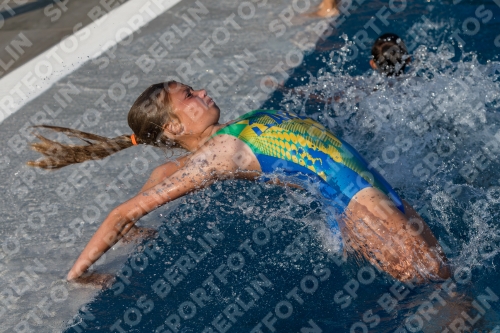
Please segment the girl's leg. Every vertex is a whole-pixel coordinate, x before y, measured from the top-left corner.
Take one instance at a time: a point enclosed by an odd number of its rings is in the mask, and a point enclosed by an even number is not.
[[[361,254],[374,265],[385,271],[398,280],[405,281],[415,280],[421,282],[433,278],[447,279],[450,274],[449,268],[446,263],[446,258],[436,239],[427,225],[410,205],[405,203],[406,216],[399,210],[387,196],[377,189],[370,187],[359,191],[351,200],[346,210],[345,217],[340,224],[342,234],[348,245]]]

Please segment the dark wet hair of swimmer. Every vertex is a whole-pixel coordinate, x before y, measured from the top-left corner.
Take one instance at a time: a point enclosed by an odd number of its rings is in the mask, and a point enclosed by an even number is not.
[[[377,38],[372,47],[372,58],[370,61],[370,66],[374,69],[387,76],[398,76],[404,72],[406,65],[410,62],[411,58],[408,53],[406,46],[400,37],[392,33],[386,33]]]

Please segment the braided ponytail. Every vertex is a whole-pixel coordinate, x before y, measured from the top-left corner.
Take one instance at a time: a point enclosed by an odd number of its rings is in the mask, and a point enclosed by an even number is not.
[[[176,82],[170,82],[154,84],[147,88],[135,101],[128,114],[128,122],[134,133],[130,135],[123,135],[113,138],[109,138],[73,129],[47,125],[38,125],[33,128],[42,128],[65,134],[66,136],[79,139],[88,144],[78,145],[64,144],[49,139],[37,133],[33,134],[41,141],[31,144],[32,149],[44,155],[42,159],[26,162],[30,166],[48,169],[57,169],[69,165],[95,159],[102,159],[121,150],[125,149],[137,144],[143,144],[173,148],[179,148],[179,144],[167,138],[163,133],[164,125],[171,121],[177,121],[171,105],[170,95],[168,91],[169,85]]]

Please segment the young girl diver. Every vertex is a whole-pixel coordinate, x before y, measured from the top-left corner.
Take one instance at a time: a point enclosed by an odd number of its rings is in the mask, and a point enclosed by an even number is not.
[[[309,118],[282,111],[258,110],[246,114],[226,124],[219,124],[220,109],[204,90],[194,90],[188,86],[174,81],[151,85],[135,101],[128,114],[128,122],[134,134],[116,137],[111,139],[71,129],[51,126],[41,126],[86,141],[88,145],[78,146],[61,144],[37,134],[41,142],[33,144],[33,148],[46,156],[41,159],[27,163],[32,166],[54,169],[92,159],[100,159],[120,150],[139,144],[158,146],[181,147],[188,151],[186,155],[156,168],[137,195],[111,211],[85,247],[67,275],[69,281],[80,276],[105,252],[127,233],[141,217],[158,207],[191,192],[208,186],[216,181],[231,178],[255,180],[270,172],[277,172],[314,182],[328,204],[341,214],[337,221],[344,240],[374,265],[401,281],[423,281],[436,278],[448,278],[450,274],[443,251],[427,225],[410,205],[400,199],[393,189],[376,171],[371,169],[356,150],[330,132],[325,127]]]

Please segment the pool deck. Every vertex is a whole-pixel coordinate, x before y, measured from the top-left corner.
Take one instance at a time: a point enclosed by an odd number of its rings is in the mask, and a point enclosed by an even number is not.
[[[28,149],[28,144],[35,141],[28,127],[40,123],[71,127],[107,136],[131,132],[126,123],[126,115],[133,100],[150,84],[171,79],[186,81],[195,88],[205,88],[221,108],[223,121],[260,106],[274,89],[287,78],[287,72],[300,63],[302,54],[318,40],[317,25],[319,20],[300,16],[288,0],[252,2],[254,7],[238,7],[242,2],[227,0],[183,0],[123,41],[59,80],[46,91],[22,106],[0,123],[0,177],[2,223],[0,238],[5,246],[0,253],[0,284],[4,290],[12,291],[16,297],[9,306],[0,308],[0,332],[12,331],[14,327],[28,325],[37,332],[51,332],[62,328],[96,290],[64,283],[65,274],[102,219],[113,206],[102,201],[125,169],[133,169],[132,161],[143,158],[149,161],[146,170],[129,182],[133,185],[117,184],[121,191],[114,197],[106,197],[115,205],[136,193],[152,168],[166,160],[163,151],[148,152],[140,147],[131,148],[114,156],[89,172],[78,166],[71,166],[55,172],[42,172],[26,167],[26,161],[39,157]],[[10,75],[70,34],[79,22],[82,27],[92,23],[87,13],[96,6],[102,6],[103,1],[91,0],[70,3],[55,23],[39,9],[5,20],[0,32],[0,57],[6,64],[12,55],[8,48],[21,32],[34,44],[16,53],[19,57],[0,77],[0,88],[3,76]],[[68,291],[64,301],[50,303],[50,317],[39,305],[56,289]],[[101,216],[90,222],[84,217],[88,207],[99,207]],[[298,10],[311,11],[319,1],[311,1],[311,8]],[[39,317],[40,322],[27,315],[31,311]],[[123,257],[109,267],[117,269]],[[77,224],[83,216],[85,221],[83,227]],[[30,266],[39,268],[33,272],[26,269]],[[287,23],[282,19],[293,16]],[[107,260],[117,256],[112,253]]]
[[[29,0],[23,5],[19,5],[13,0],[4,1],[4,7],[0,11],[6,16],[3,25],[0,29],[0,58],[7,66],[0,68],[0,79],[7,74],[20,67],[33,58],[58,43],[63,38],[72,34],[74,26],[79,21],[84,27],[93,21],[87,14],[94,7],[100,5],[100,0],[74,1],[63,1],[58,3],[48,0]],[[9,53],[10,50],[6,49],[13,40],[22,40],[20,34],[24,35],[32,44],[30,47],[23,47],[21,52],[14,51]],[[117,0],[113,5],[113,9],[119,4]],[[22,14],[17,14],[20,9],[24,9]],[[15,11],[13,17],[10,10]]]

